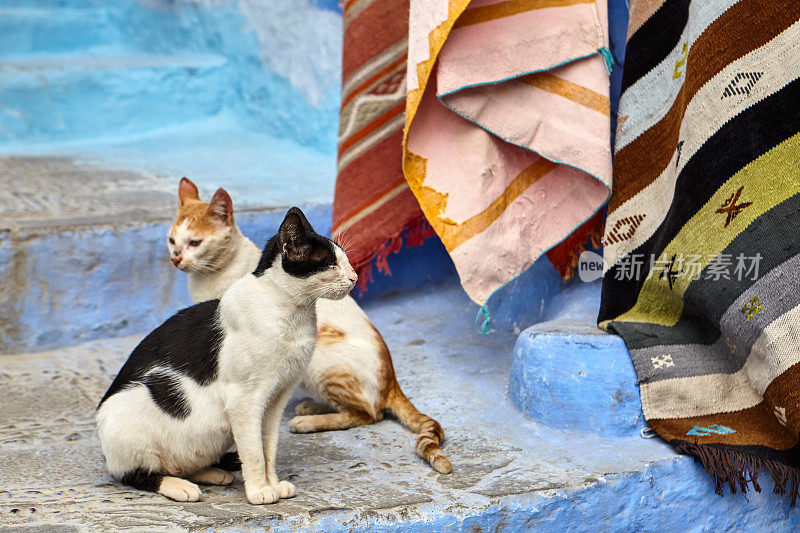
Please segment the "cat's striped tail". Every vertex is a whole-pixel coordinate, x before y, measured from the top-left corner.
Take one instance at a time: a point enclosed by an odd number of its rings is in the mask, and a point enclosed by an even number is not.
[[[451,462],[444,454],[440,447],[444,439],[444,431],[438,422],[417,410],[396,383],[387,395],[386,406],[400,421],[404,425],[419,435],[417,439],[416,448],[416,453],[429,462],[434,469],[443,474],[451,473],[452,467]]]

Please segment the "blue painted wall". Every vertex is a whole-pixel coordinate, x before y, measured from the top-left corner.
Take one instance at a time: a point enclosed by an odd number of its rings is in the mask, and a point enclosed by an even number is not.
[[[166,244],[169,221],[129,225],[105,225],[54,230],[49,228],[0,233],[0,277],[3,281],[2,292],[3,309],[0,313],[0,353],[23,353],[76,344],[93,339],[135,334],[153,329],[178,309],[191,305],[186,277],[170,264]],[[277,210],[269,212],[237,213],[237,222],[245,235],[261,245],[276,231],[286,212]],[[330,231],[331,210],[329,206],[304,206],[304,211],[313,227],[322,234]]]
[[[231,113],[244,127],[280,138],[288,138],[332,155],[335,148],[339,99],[341,43],[341,18],[336,1],[274,0],[265,3],[258,0],[0,0],[0,150],[7,151],[28,147],[32,144],[63,143],[92,139],[108,143],[109,138],[145,134],[152,130]]]

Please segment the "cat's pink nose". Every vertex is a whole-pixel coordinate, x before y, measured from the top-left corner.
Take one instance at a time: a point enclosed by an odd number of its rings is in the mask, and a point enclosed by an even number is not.
[[[348,273],[348,279],[349,279],[351,283],[355,284],[357,282],[358,278],[358,277],[355,271],[350,271],[352,272]]]

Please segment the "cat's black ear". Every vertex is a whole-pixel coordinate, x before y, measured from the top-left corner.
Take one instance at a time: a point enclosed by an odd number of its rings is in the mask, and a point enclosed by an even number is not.
[[[301,210],[293,206],[287,213],[278,231],[278,236],[282,251],[289,261],[302,261],[306,259],[310,252],[309,235],[313,231]]]
[[[208,214],[229,226],[233,224],[234,220],[233,215],[233,208],[232,201],[228,193],[220,187],[215,193],[208,207]]]
[[[191,199],[195,200],[199,200],[199,192],[197,188],[193,182],[187,178],[183,177],[180,182],[179,187],[179,197],[180,205],[182,205],[187,201]]]

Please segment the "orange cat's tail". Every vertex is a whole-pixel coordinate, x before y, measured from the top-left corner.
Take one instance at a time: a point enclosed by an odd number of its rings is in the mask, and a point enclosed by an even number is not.
[[[416,444],[416,452],[423,458],[430,463],[435,470],[443,474],[451,473],[452,465],[439,446],[444,440],[444,434],[443,430],[438,422],[417,410],[416,408],[405,395],[395,381],[394,385],[387,395],[386,406],[403,424],[419,435]]]

